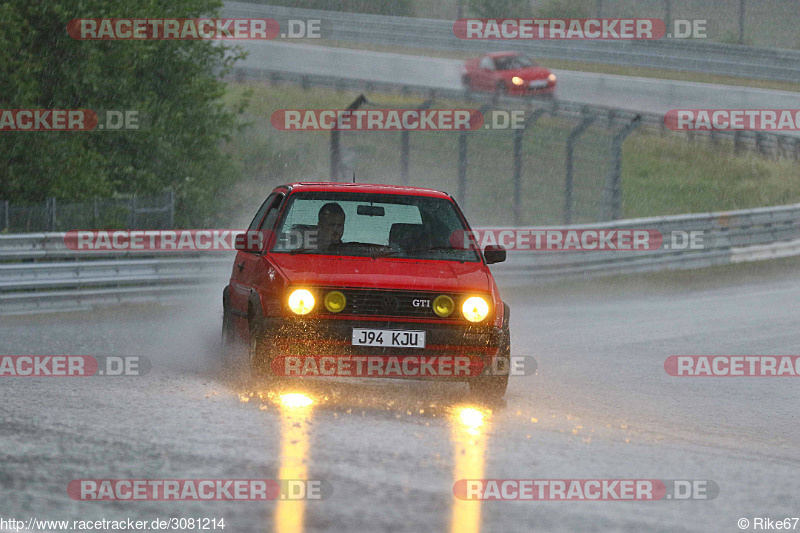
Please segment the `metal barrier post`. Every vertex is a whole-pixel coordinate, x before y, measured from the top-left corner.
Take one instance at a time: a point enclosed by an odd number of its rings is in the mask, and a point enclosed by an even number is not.
[[[546,108],[538,108],[527,117],[523,124],[523,128],[514,131],[514,174],[513,178],[514,184],[513,210],[515,225],[520,227],[522,216],[522,208],[521,204],[522,196],[522,144],[523,138],[528,129],[534,126],[538,119],[546,112]]]
[[[468,146],[467,139],[467,132],[462,130],[459,134],[458,153],[458,162],[457,166],[458,176],[458,200],[464,209],[466,202],[466,177],[467,155]]]
[[[56,197],[52,197],[47,199],[45,204],[46,216],[46,230],[51,232],[55,231],[56,219]]]
[[[409,185],[409,172],[410,150],[410,131],[404,128],[401,133],[401,153],[400,157],[401,161],[401,176],[403,185]],[[433,103],[433,99],[429,99],[416,108],[422,110],[429,109]]]
[[[565,201],[564,206],[564,224],[568,225],[571,224],[572,216],[573,177],[574,167],[573,158],[574,160],[574,145],[577,139],[595,120],[596,116],[585,116],[578,125],[570,133],[567,140],[566,153]]]
[[[622,146],[625,140],[633,131],[637,127],[641,124],[641,115],[637,115],[622,129],[615,135],[612,141],[611,152],[612,165],[606,178],[605,197],[604,205],[606,212],[602,218],[605,220],[619,220],[621,216],[621,168],[622,170],[621,154]]]
[[[341,161],[340,133],[336,127],[331,130],[330,145],[330,179],[333,183],[340,180],[342,166]],[[352,111],[351,110],[357,109],[367,101],[366,97],[362,93],[345,109]]]

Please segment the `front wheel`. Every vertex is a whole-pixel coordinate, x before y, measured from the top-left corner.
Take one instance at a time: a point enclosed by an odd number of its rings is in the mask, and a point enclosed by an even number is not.
[[[225,306],[223,310],[222,324],[220,336],[220,348],[219,346],[220,361],[223,365],[227,365],[234,359],[235,349],[235,338],[233,330],[233,325],[232,316]]]
[[[271,368],[271,358],[267,335],[263,328],[251,320],[250,325],[250,332],[249,357],[251,373],[253,377],[260,379],[270,379],[275,378]]]
[[[507,328],[504,333],[500,348],[497,357],[498,360],[486,374],[474,378],[469,382],[470,392],[479,397],[491,401],[495,401],[501,399],[505,394],[507,389],[510,371],[510,333]]]

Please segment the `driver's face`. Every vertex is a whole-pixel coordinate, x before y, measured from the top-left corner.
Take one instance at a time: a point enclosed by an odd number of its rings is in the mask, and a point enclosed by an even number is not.
[[[327,214],[320,218],[318,227],[320,240],[327,243],[340,241],[343,234],[345,218],[343,214]]]

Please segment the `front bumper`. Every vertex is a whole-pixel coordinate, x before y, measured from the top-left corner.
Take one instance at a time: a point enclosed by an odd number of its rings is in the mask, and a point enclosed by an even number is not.
[[[490,372],[501,350],[504,336],[502,329],[488,325],[460,325],[390,320],[308,319],[287,317],[263,319],[263,331],[270,349],[269,359],[280,359],[273,369],[283,368],[287,358],[293,357],[295,366],[313,357],[320,366],[320,359],[325,358],[328,365],[337,358],[354,360],[359,358],[380,359],[389,364],[393,358],[403,369],[416,368],[415,362],[443,362],[452,361],[454,357],[460,357],[460,365],[469,367],[469,372],[442,373],[437,371],[430,375],[414,371],[397,375],[378,373],[364,377],[384,377],[418,379],[434,379],[446,381],[467,381],[471,378]],[[352,344],[353,327],[389,330],[424,330],[426,335],[425,348],[411,348],[356,346]]]
[[[556,82],[543,87],[531,87],[527,84],[518,86],[517,85],[509,84],[508,89],[508,94],[517,96],[536,95],[548,95],[554,93],[556,88]]]

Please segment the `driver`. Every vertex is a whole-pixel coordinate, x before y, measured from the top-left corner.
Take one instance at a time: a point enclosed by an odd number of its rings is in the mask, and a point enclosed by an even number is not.
[[[345,213],[342,207],[337,202],[330,202],[322,206],[318,213],[318,231],[317,242],[320,249],[328,248],[342,243],[341,239],[344,231]]]

